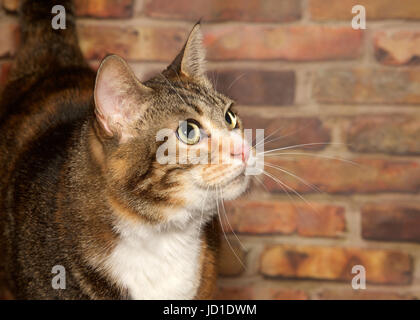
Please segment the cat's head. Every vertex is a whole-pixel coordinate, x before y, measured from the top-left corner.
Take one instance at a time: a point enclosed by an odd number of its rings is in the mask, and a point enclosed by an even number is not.
[[[244,137],[242,123],[233,106],[233,101],[215,90],[206,76],[204,50],[202,44],[202,36],[199,23],[191,32],[182,50],[167,69],[153,78],[143,83],[138,80],[124,60],[114,55],[105,58],[98,71],[94,93],[97,134],[100,138],[102,151],[101,161],[111,203],[131,216],[138,216],[152,223],[165,223],[171,221],[177,223],[184,223],[193,219],[201,219],[201,214],[216,206],[216,198],[232,199],[244,192],[248,185],[249,177],[245,174],[250,148]]]

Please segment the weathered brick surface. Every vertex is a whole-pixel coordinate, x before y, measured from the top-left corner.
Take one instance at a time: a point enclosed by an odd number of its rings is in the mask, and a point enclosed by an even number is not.
[[[325,290],[319,294],[319,298],[323,300],[412,300],[417,298],[410,294],[406,294],[396,293],[391,291],[387,291],[383,292],[378,290],[371,289],[367,290],[345,290]]]
[[[264,26],[251,26],[219,26],[206,28],[204,41],[208,47],[208,56],[210,60],[234,60],[238,59],[249,60],[269,60],[276,59],[294,61],[308,61],[334,59],[347,59],[359,57],[362,40],[362,32],[356,31],[349,27],[336,27],[311,25],[307,26],[276,27]]]
[[[377,152],[402,155],[420,155],[420,118],[408,115],[394,114],[388,115],[366,115],[354,117],[351,121],[347,130],[346,137],[349,149],[356,152]]]
[[[167,27],[137,26],[130,27],[126,26],[122,27],[113,25],[87,24],[79,24],[79,32],[81,48],[87,59],[100,59],[110,53],[118,54],[129,60],[156,61],[171,61],[181,48],[189,31],[183,28]]]
[[[411,241],[420,242],[420,203],[402,203],[398,204],[394,203],[370,203],[362,207],[362,234],[365,239],[387,241]]]
[[[283,184],[276,182],[268,176],[264,178],[266,187],[271,191],[282,192],[286,190],[293,195],[292,189],[298,192],[317,192],[316,188],[322,191],[332,193],[365,193],[388,192],[418,192],[420,189],[420,165],[419,161],[397,160],[369,159],[353,159],[344,161],[332,159],[314,158],[316,157],[296,155],[295,160],[281,159],[288,154],[285,152],[283,156],[273,157],[272,158],[266,157],[265,161],[278,166],[305,180],[306,184],[300,180],[290,175],[271,168],[266,167],[266,171],[280,180]]]
[[[205,0],[197,0],[193,1],[185,0],[179,0],[175,1],[167,0],[147,0],[143,10],[146,15],[151,17],[169,19],[179,19],[196,21],[201,18],[205,21],[227,21],[231,20],[259,22],[287,22],[299,19],[301,15],[301,0],[231,0],[232,1],[216,0],[211,1]]]
[[[237,200],[226,204],[226,208],[228,221],[224,220],[224,229],[228,232],[251,234],[288,234],[297,233],[303,236],[320,236],[333,237],[341,235],[345,230],[346,223],[345,220],[344,208],[339,206],[326,205],[313,203],[298,203],[267,201],[253,201]]]
[[[312,19],[317,20],[346,20],[351,21],[353,16],[351,10],[354,5],[361,5],[365,6],[368,20],[389,19],[420,19],[420,3],[416,0],[406,0],[402,3],[394,0],[327,0],[309,0],[309,8]]]
[[[255,69],[237,70],[232,70],[226,69],[217,71],[216,78],[217,89],[233,98],[238,104],[251,105],[288,105],[293,104],[295,96],[295,84],[296,86],[295,73],[292,71],[264,71]]]
[[[260,271],[263,275],[270,277],[297,278],[304,278],[328,280],[351,281],[355,275],[351,273],[353,265],[361,265],[365,267],[366,271],[366,279],[368,283],[393,284],[408,284],[411,282],[413,267],[412,259],[409,255],[396,251],[364,249],[358,248],[322,247],[312,247],[281,245],[267,247],[261,256]]]
[[[127,18],[132,16],[133,10],[134,0],[74,0],[77,15],[85,17],[106,18]],[[3,7],[9,12],[16,12],[19,7],[19,0],[3,0]]]
[[[374,39],[375,53],[377,60],[384,64],[391,65],[418,64],[420,63],[420,31],[411,31],[405,30],[403,31],[385,31],[377,32]]]
[[[219,286],[218,290],[215,297],[216,300],[250,300],[255,299],[254,290],[255,289],[251,286],[246,287],[242,286]]]
[[[87,16],[105,18],[124,18],[131,17],[133,13],[134,0],[88,0],[90,1],[82,0],[75,0],[76,14],[79,16]]]
[[[220,287],[216,295],[216,299],[225,300],[248,300],[252,299],[261,300],[308,300],[309,298],[308,294],[305,291],[301,290],[286,288],[276,288],[269,285],[261,285],[250,284],[246,285],[224,285]]]
[[[318,71],[315,78],[313,89],[313,93],[316,100],[320,102],[327,103],[360,104],[358,103],[375,104],[420,104],[420,90],[418,90],[420,83],[420,73],[416,70],[411,69],[409,70],[369,68],[370,69],[358,68],[351,69],[326,69]]]
[[[275,148],[279,148],[297,145],[302,145],[297,149],[314,150],[322,150],[327,146],[331,139],[331,131],[320,119],[313,117],[298,117],[288,118],[280,116],[276,117],[266,114],[262,116],[255,114],[249,114],[240,112],[240,116],[245,129],[252,129],[254,141],[256,137],[256,129],[264,129],[264,142],[256,141],[260,149],[263,145],[265,152]]]
[[[309,299],[308,295],[305,291],[301,290],[287,289],[280,290],[276,290],[272,289],[270,293],[269,299],[280,300],[307,300]]]
[[[264,161],[272,163],[284,169],[305,180],[306,184],[294,177],[274,169],[266,168],[271,174],[279,179],[283,184],[283,186],[267,176],[264,180],[266,186],[270,191],[283,192],[286,190],[293,195],[292,189],[302,193],[309,192],[317,192],[310,185],[329,193],[366,193],[389,192],[418,192],[420,189],[420,162],[416,161],[400,160],[366,159],[350,159],[353,163],[337,160],[326,159],[301,156],[294,156],[298,159],[292,160],[281,160],[283,156],[268,158]]]

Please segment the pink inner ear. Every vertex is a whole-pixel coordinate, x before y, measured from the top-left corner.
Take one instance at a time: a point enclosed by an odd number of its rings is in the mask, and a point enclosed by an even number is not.
[[[114,64],[109,64],[102,67],[99,72],[98,78],[96,82],[95,93],[95,102],[97,110],[98,115],[99,115],[98,119],[104,128],[110,134],[114,133],[111,127],[113,120],[119,117],[119,105],[118,107],[119,100],[118,96],[119,92],[118,88],[119,84],[119,77],[118,73]]]
[[[142,108],[141,101],[141,96],[153,90],[142,85],[137,79],[123,59],[114,55],[106,58],[99,69],[96,81],[94,94],[96,111],[98,115],[98,120],[103,128],[111,135],[116,134],[122,139],[124,135],[128,137],[128,126],[135,120],[135,116],[140,116]]]

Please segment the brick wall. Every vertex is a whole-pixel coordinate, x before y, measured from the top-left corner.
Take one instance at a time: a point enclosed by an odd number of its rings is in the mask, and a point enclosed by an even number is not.
[[[264,186],[255,186],[252,191],[240,200],[225,204],[230,224],[223,223],[231,245],[223,243],[219,298],[282,299],[409,299],[420,298],[420,2],[416,0],[395,1],[391,0],[193,0],[76,0],[81,44],[86,57],[95,65],[109,51],[127,58],[141,79],[165,66],[177,53],[193,23],[200,18],[204,20],[205,43],[208,50],[209,74],[219,89],[236,98],[247,128],[265,128],[266,134],[277,140],[266,145],[266,149],[313,143],[312,146],[284,150],[282,156],[265,158],[267,163],[278,166],[292,174],[271,168],[266,168],[286,185],[282,186],[266,177],[260,178]],[[4,0],[0,18],[0,84],[7,76],[8,66],[15,52],[17,35],[16,0]],[[357,4],[365,5],[367,13],[367,30],[351,29],[351,7]],[[364,265],[367,275],[367,290],[353,290],[351,286],[353,265]]]

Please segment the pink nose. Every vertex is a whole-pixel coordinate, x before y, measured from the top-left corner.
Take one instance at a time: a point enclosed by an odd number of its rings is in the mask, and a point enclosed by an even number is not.
[[[237,158],[241,158],[244,163],[246,163],[249,157],[250,152],[250,148],[249,145],[246,140],[241,139],[241,141],[235,141],[231,146],[231,151],[230,153],[232,157]]]

